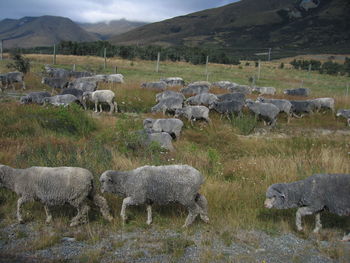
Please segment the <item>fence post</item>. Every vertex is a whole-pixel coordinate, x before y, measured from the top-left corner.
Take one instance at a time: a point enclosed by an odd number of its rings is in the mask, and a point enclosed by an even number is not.
[[[157,55],[157,60],[156,71],[158,74],[159,70],[160,56],[160,52],[159,51]]]
[[[300,88],[303,88],[304,80],[301,80],[301,84]]]
[[[0,60],[3,60],[3,41],[1,38],[0,43]]]
[[[209,56],[207,56],[206,59],[206,63],[205,74],[208,75],[208,66],[209,60]]]
[[[116,75],[118,71],[118,67],[116,66],[115,66],[115,73]]]
[[[53,65],[57,64],[56,63],[56,46],[54,43],[53,57]]]
[[[348,98],[349,92],[349,83],[347,83],[346,97]]]
[[[104,68],[105,70],[107,65],[106,64],[106,48],[104,48]]]
[[[73,64],[73,71],[76,71],[76,64]]]
[[[258,64],[258,73],[257,80],[260,80],[261,68],[261,62],[259,59]]]
[[[269,48],[268,55],[268,61],[272,60],[271,59],[271,52],[272,48]]]

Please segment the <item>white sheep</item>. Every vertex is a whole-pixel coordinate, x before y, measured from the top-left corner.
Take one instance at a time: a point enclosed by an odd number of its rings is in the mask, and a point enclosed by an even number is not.
[[[76,167],[32,167],[25,169],[15,169],[5,165],[0,165],[0,186],[11,190],[21,197],[17,200],[17,218],[19,223],[23,223],[23,218],[21,212],[21,208],[24,203],[32,201],[40,201],[44,206],[46,214],[46,223],[51,223],[52,217],[48,207],[52,206],[63,205],[67,203],[75,207],[78,211],[77,215],[71,220],[70,226],[74,226],[87,221],[87,215],[89,208],[87,202],[90,198],[99,207],[101,212],[105,219],[111,221],[112,217],[109,212],[109,208],[105,199],[96,193],[93,183],[93,176],[91,172],[85,169]]]
[[[108,103],[110,107],[110,113],[111,113],[115,110],[116,113],[117,111],[117,104],[115,101],[115,94],[113,91],[107,90],[96,90],[98,91],[90,92],[84,92],[83,97],[83,101],[85,101],[89,100],[95,103],[95,112],[98,112],[98,103],[100,107],[100,112],[102,112],[102,103]]]

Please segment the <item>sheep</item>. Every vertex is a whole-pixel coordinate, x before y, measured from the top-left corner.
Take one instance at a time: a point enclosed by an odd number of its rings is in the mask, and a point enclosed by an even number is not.
[[[276,91],[277,90],[273,87],[253,87],[252,90],[252,92],[256,92],[262,95],[264,94],[267,95],[275,95]]]
[[[110,83],[124,83],[124,76],[121,74],[111,74],[106,76],[106,81]]]
[[[184,80],[182,78],[178,77],[171,77],[167,78],[163,78],[159,80],[165,82],[168,87],[180,86],[184,86],[185,84]]]
[[[207,201],[205,197],[198,192],[202,183],[204,182],[204,178],[199,171],[192,167],[187,165],[170,165],[166,166],[145,166],[129,171],[114,171],[110,170],[103,173],[100,178],[101,186],[101,192],[107,192],[116,194],[124,198],[120,215],[125,224],[127,218],[125,212],[127,206],[147,204],[147,224],[152,224],[152,213],[151,204],[165,205],[172,202],[178,202],[187,208],[189,213],[183,227],[187,227],[194,221],[198,214],[203,221],[208,223],[209,219],[207,209]]]
[[[243,93],[237,92],[233,92],[235,93],[228,93],[220,95],[217,95],[219,102],[228,101],[232,100],[245,102],[245,94]]]
[[[258,97],[257,100],[258,102],[269,103],[270,103],[274,105],[279,108],[280,113],[283,112],[287,114],[288,119],[288,123],[289,123],[291,115],[292,115],[292,104],[290,101],[282,99],[267,99],[262,97]]]
[[[189,98],[185,101],[186,104],[193,105],[200,105],[209,106],[218,101],[218,97],[216,95],[209,93],[203,93],[196,95]]]
[[[242,111],[243,107],[245,104],[243,101],[229,100],[228,101],[218,102],[214,102],[210,107],[209,105],[209,109],[213,109],[219,113],[222,114],[226,115],[229,119],[229,115],[235,114],[240,117],[242,115]]]
[[[150,133],[146,131],[145,130],[146,134],[142,137],[144,137],[144,142],[146,145],[150,145],[153,141],[154,142],[158,143],[160,147],[167,150],[172,151],[174,150],[174,148],[172,144],[172,137],[166,132],[162,132]]]
[[[22,84],[22,88],[23,90],[26,89],[24,79],[24,74],[21,72],[8,72],[10,73],[1,74],[0,77],[0,83],[3,88],[6,89],[8,88],[8,85],[11,85],[14,91],[15,89],[14,83],[20,83]],[[0,89],[1,93],[3,90],[1,87]]]
[[[66,107],[72,103],[76,103],[80,104],[80,102],[78,98],[73,95],[69,94],[64,94],[66,95],[58,95],[50,97],[47,97],[43,98],[43,104],[46,105],[46,103],[53,104],[51,105],[58,106],[62,106]]]
[[[167,133],[172,137],[178,139],[180,136],[181,131],[184,124],[181,120],[175,118],[163,119],[156,119],[148,118],[143,121],[143,123],[144,129],[151,132],[152,133],[166,132]]]
[[[20,103],[23,104],[28,104],[32,103],[41,104],[43,103],[43,99],[46,97],[51,97],[51,94],[47,92],[32,92],[27,95],[20,98]]]
[[[167,86],[165,82],[161,81],[157,82],[149,82],[143,83],[141,84],[141,88],[149,89],[164,90],[168,87]]]
[[[333,98],[315,98],[317,99],[307,100],[314,103],[315,103],[315,105],[318,112],[320,109],[331,110],[333,113],[335,109],[335,102]]]
[[[306,88],[299,88],[295,89],[288,89],[284,90],[284,94],[288,95],[299,96],[309,96],[310,94],[310,89]]]
[[[302,216],[316,214],[316,225],[313,231],[317,233],[321,228],[320,212],[326,210],[330,212],[341,216],[350,215],[350,197],[349,193],[350,185],[350,174],[315,174],[305,179],[291,183],[281,183],[271,185],[267,190],[266,195],[266,199],[264,204],[266,208],[270,208],[285,209],[298,207],[296,214],[296,225],[298,230],[302,232],[303,228],[301,222]],[[350,241],[350,234],[343,237],[343,241]]]
[[[158,104],[151,108],[151,112],[154,113],[159,112],[163,112],[164,115],[167,112],[174,112],[178,109],[181,109],[183,106],[183,99],[181,98],[173,97],[175,98],[172,97],[168,98],[160,100]]]
[[[45,65],[44,67],[47,74],[50,78],[54,78],[67,79],[70,77],[70,71],[65,69],[58,68],[54,68],[49,65]]]
[[[275,125],[277,120],[277,116],[280,112],[279,108],[274,105],[270,103],[255,102],[248,99],[246,104],[250,111],[251,111],[256,115],[254,116],[258,116],[264,120],[265,124],[267,123],[268,125],[273,126]]]
[[[346,118],[347,120],[348,126],[350,126],[350,109],[341,109],[340,111],[339,109],[336,115],[337,117],[341,117],[339,116]]]
[[[102,112],[102,103],[104,102],[109,104],[110,108],[110,114],[115,110],[116,113],[117,111],[117,104],[115,101],[115,94],[113,91],[107,90],[96,90],[98,91],[90,92],[84,92],[83,95],[83,100],[86,104],[86,100],[89,100],[95,103],[95,112],[98,112],[98,103],[100,107],[100,112]]]
[[[232,83],[232,86],[228,87],[227,90],[232,93],[237,92],[247,94],[251,94],[252,92],[252,88],[249,86],[245,85],[241,85],[234,83]]]
[[[93,77],[84,77],[76,79],[70,82],[69,81],[68,88],[74,88],[82,90],[84,92],[91,92],[96,91],[98,83],[99,82],[101,78],[92,76]]]
[[[209,82],[202,81],[198,81],[190,84],[186,87],[181,89],[180,92],[186,95],[190,95],[194,94],[195,95],[203,93],[208,93],[211,85]]]
[[[204,119],[206,122],[210,123],[211,121],[209,118],[209,110],[207,107],[203,106],[187,106],[181,109],[177,109],[175,112],[175,118],[180,117],[178,116],[183,116],[188,119],[191,123],[192,126],[193,124],[192,120]]]
[[[229,81],[220,81],[212,83],[211,87],[217,87],[223,89],[229,89],[227,88],[231,87],[235,85],[231,82]]]
[[[307,100],[303,100],[297,101],[291,100],[292,108],[291,107],[292,113],[292,115],[295,117],[301,118],[303,116],[302,113],[306,113],[313,114],[313,112],[316,108],[317,110],[317,102],[312,102]],[[299,117],[298,114],[301,114]]]
[[[99,207],[104,218],[111,222],[112,218],[109,212],[109,208],[105,199],[97,193],[93,183],[93,176],[91,172],[83,168],[71,167],[32,167],[24,169],[17,169],[4,165],[0,165],[0,186],[8,189],[16,193],[19,197],[17,204],[17,219],[20,224],[24,222],[21,212],[21,208],[24,203],[31,201],[40,201],[44,206],[46,214],[46,223],[51,223],[52,217],[49,208],[50,206],[63,205],[67,203],[75,207],[78,211],[77,215],[71,220],[70,226],[74,226],[87,221],[87,214],[90,207],[86,204],[89,198]]]
[[[166,90],[166,91],[159,93],[156,94],[156,101],[159,102],[164,99],[171,98],[177,98],[182,99],[183,102],[185,100],[185,96],[181,93],[169,90]]]
[[[83,94],[84,92],[82,90],[74,88],[67,88],[63,90],[59,95],[62,95],[69,94],[73,95],[78,98],[78,99],[83,106],[85,110],[87,109],[85,101],[83,99]]]
[[[68,86],[68,80],[64,78],[49,78],[46,77],[42,78],[42,84],[44,84],[52,88],[52,90],[51,94],[53,94],[56,89],[62,90]]]

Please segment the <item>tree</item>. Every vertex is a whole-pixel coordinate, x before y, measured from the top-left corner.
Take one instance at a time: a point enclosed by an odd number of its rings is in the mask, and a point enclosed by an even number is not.
[[[9,68],[15,69],[25,74],[29,72],[30,70],[30,61],[29,59],[24,57],[16,50],[15,50],[10,53],[10,58],[14,61],[6,65]]]

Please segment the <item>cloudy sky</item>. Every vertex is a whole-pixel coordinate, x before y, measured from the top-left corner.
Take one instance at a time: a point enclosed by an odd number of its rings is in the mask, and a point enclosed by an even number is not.
[[[129,20],[138,21],[154,22],[181,15],[209,8],[217,7],[238,1],[239,0],[0,0],[0,20],[7,18],[12,18],[17,19],[26,16],[31,16],[52,15],[68,17],[74,21],[85,22],[93,22],[106,21],[124,18]]]

